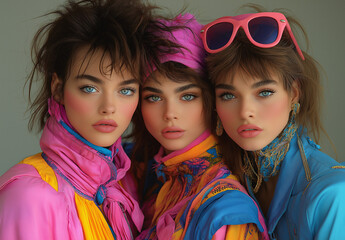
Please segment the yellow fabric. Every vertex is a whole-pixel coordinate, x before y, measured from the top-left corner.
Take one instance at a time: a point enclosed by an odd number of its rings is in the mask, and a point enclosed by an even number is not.
[[[258,240],[259,238],[259,233],[257,228],[255,224],[249,223],[250,224],[234,225],[228,225],[227,227],[225,239],[230,240],[234,239],[249,240]],[[182,239],[183,235],[183,228],[180,228],[174,232],[172,239],[174,240],[176,239],[177,240]],[[215,237],[211,238],[215,240]]]
[[[50,185],[57,191],[58,191],[58,185],[56,176],[54,171],[53,170],[46,162],[42,157],[42,155],[43,154],[39,153],[25,159],[20,162],[20,164],[27,164],[33,166],[38,172],[42,179]]]
[[[177,184],[175,182],[179,180],[175,178],[169,178],[164,184],[159,191],[156,201],[155,205],[155,209],[152,221],[152,223],[156,224],[159,217],[165,212],[173,206],[174,206],[179,199],[179,196],[175,193],[181,194],[185,192],[185,185]],[[211,148],[217,143],[216,139],[212,134],[203,141],[187,151],[183,153],[171,158],[164,163],[165,166],[170,166],[176,165],[189,159],[193,159],[197,157],[201,158],[210,155],[205,151]],[[201,190],[210,180],[209,175],[213,174],[206,171],[203,175],[203,176],[198,183],[198,188],[193,190],[193,192],[197,192]],[[210,171],[214,171],[213,167]],[[174,189],[174,191],[171,190]]]
[[[78,214],[83,229],[84,235],[84,239],[89,240],[96,240],[103,239],[110,240],[114,239],[113,235],[107,222],[101,211],[94,202],[86,199],[82,197],[75,193],[75,201]],[[40,152],[37,154],[27,158],[20,162],[20,164],[27,164],[33,166],[38,172],[42,179],[53,187],[58,192],[58,184],[56,176],[54,171],[46,162],[42,157]]]
[[[248,224],[238,225],[233,225],[227,226],[227,231],[225,240],[226,239],[236,239],[253,240],[257,240],[259,239],[259,235],[257,227],[253,224],[252,223]]]
[[[75,200],[77,208],[78,215],[81,223],[83,227],[84,235],[86,240],[92,240],[105,239],[107,240],[114,239],[113,235],[100,209],[96,205],[93,201],[88,200],[82,197],[75,193]]]
[[[172,217],[175,222],[175,227],[174,231],[169,239],[174,240],[179,240],[184,239],[194,214],[199,208],[207,200],[224,191],[239,191],[236,181],[238,182],[238,177],[232,174],[225,178],[221,178],[215,181],[214,180],[224,167],[224,163],[218,153],[215,137],[211,135],[203,141],[189,150],[171,158],[165,161],[162,168],[158,168],[159,174],[164,182],[157,196],[155,204],[153,208],[153,219],[151,225],[151,233],[144,239],[153,239],[157,234],[155,226],[161,216],[175,206],[179,202],[194,194],[198,194],[188,203],[192,205],[185,204],[176,209]],[[244,240],[257,239],[259,235],[258,230],[255,224],[244,224],[242,225],[231,225],[225,226],[224,232],[220,232],[218,236],[224,239],[240,239]],[[183,227],[181,224],[181,218],[186,213]],[[192,180],[187,176],[193,176]],[[188,206],[188,212],[185,211]],[[199,168],[195,168],[196,164]]]

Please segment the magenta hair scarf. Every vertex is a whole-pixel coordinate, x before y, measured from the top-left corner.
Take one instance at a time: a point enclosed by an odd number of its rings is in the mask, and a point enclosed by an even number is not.
[[[198,72],[202,72],[205,67],[205,62],[204,62],[206,54],[199,34],[203,26],[198,22],[192,14],[187,13],[185,14],[176,16],[172,21],[162,20],[161,21],[164,25],[172,27],[184,26],[184,28],[179,28],[175,30],[170,33],[165,33],[162,37],[163,37],[181,46],[181,47],[177,53],[167,54],[163,54],[158,57],[161,63],[172,61],[180,63],[197,71]],[[149,75],[157,69],[153,66]]]

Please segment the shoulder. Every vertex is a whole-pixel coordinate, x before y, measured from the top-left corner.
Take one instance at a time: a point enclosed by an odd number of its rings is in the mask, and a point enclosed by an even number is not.
[[[343,200],[342,206],[343,204],[345,207],[345,169],[339,164],[329,164],[322,162],[318,164],[310,164],[311,170],[311,180],[309,184],[306,189],[306,195],[315,201],[324,201],[328,204],[334,205],[334,201],[339,200]]]
[[[37,171],[33,166],[26,164],[17,164],[2,176],[0,180],[0,239],[12,239],[15,235],[15,238],[22,239],[26,239],[29,232],[32,239],[49,239],[58,234],[59,238],[64,239],[68,239],[68,219],[69,213],[66,198],[62,192],[57,192],[53,187],[43,180]]]
[[[13,167],[0,178],[0,204],[1,212],[8,211],[16,212],[18,214],[23,214],[28,211],[32,211],[33,212],[46,207],[50,206],[50,207],[54,206],[58,201],[60,205],[64,202],[61,195],[53,187],[43,180],[37,171],[33,166],[26,164],[18,164]]]
[[[310,171],[310,176],[311,178],[309,182],[306,182],[306,187],[304,190],[305,195],[310,197],[311,199],[316,200],[332,198],[345,198],[345,166],[326,154],[320,151],[320,147],[313,142],[309,137],[303,136],[302,140],[304,149],[308,164],[307,164]],[[344,203],[345,206],[345,200]]]
[[[315,236],[319,236],[324,239],[340,239],[344,237],[338,234],[341,234],[345,225],[345,174],[344,169],[331,169],[323,172],[322,175],[312,179],[304,194],[305,194],[305,203],[306,215],[309,227]]]
[[[328,155],[322,152],[318,149],[311,147],[306,147],[306,155],[311,175],[311,183],[317,183],[317,185],[321,184],[325,186],[328,185],[343,185],[345,181],[345,165],[342,163],[337,162],[337,161]]]
[[[331,232],[339,232],[345,224],[345,166],[326,154],[320,151],[318,146],[308,137],[304,137],[303,142],[310,171],[311,178],[309,182],[306,182],[303,192],[307,217],[310,227],[319,234],[323,231],[327,234]]]
[[[337,162],[337,161],[325,153],[320,150],[320,146],[313,142],[311,138],[305,135],[301,137],[303,148],[302,152],[298,153],[302,155],[304,150],[308,165],[310,171],[312,180],[316,180],[320,178],[327,178],[335,174],[340,181],[345,177],[345,165],[342,163]]]
[[[187,239],[200,239],[197,237],[208,236],[210,240],[219,228],[225,225],[238,225],[250,223],[257,224],[258,228],[263,230],[258,217],[259,211],[252,198],[238,188],[239,184],[232,184],[235,182],[223,179],[212,183],[208,187],[205,191],[200,192],[191,202],[185,212],[185,220],[188,221],[188,228],[185,235],[191,237]]]

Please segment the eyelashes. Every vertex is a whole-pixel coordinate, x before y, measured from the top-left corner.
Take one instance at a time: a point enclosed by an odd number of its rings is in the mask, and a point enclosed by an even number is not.
[[[122,95],[126,96],[130,96],[134,95],[137,91],[137,89],[135,88],[130,87],[127,87],[120,89],[118,92]],[[95,93],[99,91],[97,88],[97,87],[91,85],[88,85],[80,87],[80,89],[83,93],[90,94]]]
[[[135,94],[137,91],[135,88],[125,88],[120,90],[120,94],[127,96],[131,96]]]
[[[152,103],[161,101],[165,98],[163,98],[157,95],[152,94],[150,95],[144,96],[143,99],[149,102],[153,102]],[[199,96],[196,94],[184,94],[179,98],[183,101],[189,102],[194,100],[198,98]]]
[[[181,99],[185,101],[191,101],[197,98],[198,96],[194,94],[187,94],[183,95]]]
[[[219,98],[224,101],[228,101],[234,99],[235,97],[232,93],[226,92],[221,94],[220,93]]]
[[[275,91],[270,89],[266,89],[261,91],[260,91],[258,95],[261,97],[266,98],[272,96],[275,92]]]
[[[223,93],[218,94],[218,98],[219,98],[223,101],[230,101],[237,98],[237,97],[234,93],[227,91],[225,92],[221,92]],[[260,90],[256,93],[257,97],[262,98],[266,98],[270,97],[276,93],[276,91],[272,89],[263,89],[265,90]]]
[[[145,97],[144,96],[144,100],[145,100],[149,102],[157,102],[161,100],[161,98],[159,96],[155,95],[149,95]]]
[[[96,87],[88,85],[86,86],[84,86],[80,88],[81,91],[88,94],[93,93],[95,93],[97,91]]]

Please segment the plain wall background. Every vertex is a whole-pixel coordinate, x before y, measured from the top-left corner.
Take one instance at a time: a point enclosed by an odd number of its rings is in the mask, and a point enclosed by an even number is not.
[[[345,136],[345,127],[341,124],[345,123],[345,103],[344,99],[345,83],[345,28],[343,22],[343,17],[345,9],[345,0],[259,0],[255,1],[239,0],[151,0],[149,1],[163,7],[164,11],[169,12],[173,15],[186,6],[188,11],[196,15],[198,20],[204,24],[222,16],[231,15],[236,15],[238,8],[245,3],[257,3],[269,10],[276,8],[285,8],[290,10],[296,18],[300,20],[305,28],[310,39],[310,48],[308,52],[321,63],[328,78],[323,80],[324,90],[324,98],[323,119],[325,128],[335,145],[338,154],[337,161],[344,162],[345,149],[343,137]],[[1,0],[0,7],[0,71],[1,75],[0,102],[1,109],[0,140],[0,175],[12,166],[24,158],[40,151],[39,144],[39,134],[29,133],[27,129],[28,115],[25,115],[27,104],[26,95],[27,91],[23,90],[24,82],[31,68],[30,49],[31,39],[37,30],[48,18],[36,18],[53,9],[66,1],[62,0]],[[321,142],[322,150],[332,156],[336,156],[327,139],[323,138]],[[305,50],[303,44],[301,49]]]

